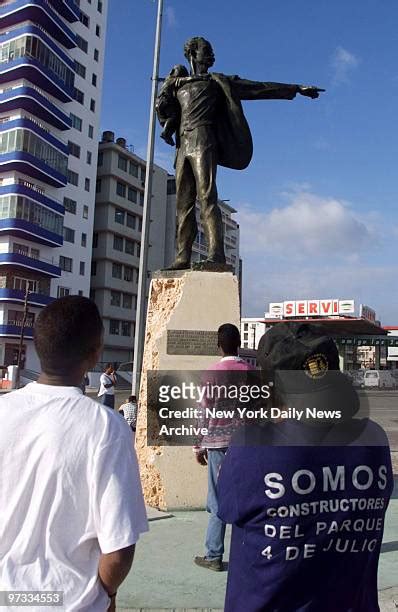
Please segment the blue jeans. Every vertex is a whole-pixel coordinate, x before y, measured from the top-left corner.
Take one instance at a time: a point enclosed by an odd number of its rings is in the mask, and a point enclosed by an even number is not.
[[[224,459],[227,448],[223,449],[208,449],[208,493],[206,510],[210,514],[205,543],[206,549],[206,559],[222,559],[224,551],[224,541],[226,524],[218,518],[217,514],[218,510],[218,504],[216,488],[219,470]]]
[[[115,397],[114,395],[104,393],[100,398],[101,403],[105,406],[109,408],[114,409]]]

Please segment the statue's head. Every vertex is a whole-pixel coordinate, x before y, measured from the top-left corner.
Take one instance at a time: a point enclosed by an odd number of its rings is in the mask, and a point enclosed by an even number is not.
[[[214,64],[215,58],[211,43],[202,37],[194,37],[188,40],[187,40],[184,46],[184,54],[194,73],[204,73]]]

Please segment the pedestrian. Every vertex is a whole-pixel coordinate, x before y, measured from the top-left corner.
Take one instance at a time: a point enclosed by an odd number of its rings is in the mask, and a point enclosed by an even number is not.
[[[114,409],[115,399],[115,392],[114,390],[116,382],[115,372],[114,368],[112,364],[108,363],[105,368],[104,372],[100,377],[100,387],[98,392],[98,396],[101,403],[109,408]]]
[[[102,350],[103,326],[96,304],[85,297],[69,296],[54,301],[40,312],[34,325],[34,340],[42,371],[38,380],[0,398],[0,459],[2,470],[0,493],[0,580],[3,591],[42,592],[50,606],[63,598],[63,609],[69,612],[111,612],[115,610],[116,591],[129,572],[138,538],[148,528],[136,456],[131,444],[131,433],[125,422],[109,410],[82,394],[80,386],[84,374],[97,363]]]
[[[212,418],[204,419],[202,424],[206,424],[208,432],[194,449],[196,459],[200,465],[208,466],[208,492],[206,509],[210,516],[206,535],[205,546],[206,550],[204,556],[197,556],[193,559],[196,565],[215,571],[222,571],[223,567],[224,542],[226,525],[218,516],[218,502],[216,488],[218,474],[236,424],[236,420],[229,418]],[[219,373],[220,377],[224,379],[223,373],[232,372],[247,371],[252,369],[250,365],[238,355],[241,340],[238,328],[234,325],[226,323],[220,326],[218,330],[218,347],[222,356],[221,360],[211,366],[209,370]]]
[[[260,341],[257,356],[272,394],[266,419],[241,428],[231,443],[218,477],[219,519],[233,524],[225,607],[225,612],[260,612],[266,611],[378,612],[377,573],[386,510],[394,486],[388,440],[383,430],[368,418],[351,383],[339,370],[339,354],[335,343],[319,326],[294,322],[275,325]]]
[[[87,393],[86,392],[86,387],[90,384],[90,380],[87,372],[85,372],[83,378],[81,382],[80,388],[81,388],[83,394]]]
[[[135,441],[135,436],[137,421],[137,412],[138,414],[137,400],[135,395],[131,395],[119,408],[119,413],[121,413],[133,432],[133,444]]]

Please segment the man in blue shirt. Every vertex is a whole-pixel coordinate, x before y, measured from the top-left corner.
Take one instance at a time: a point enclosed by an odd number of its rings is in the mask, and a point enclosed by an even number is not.
[[[391,461],[387,438],[380,427],[362,415],[357,395],[346,377],[339,370],[337,345],[316,325],[295,323],[277,325],[265,334],[259,345],[258,358],[267,380],[273,380],[275,390],[269,408],[270,419],[246,425],[232,443],[223,462],[218,481],[219,517],[233,526],[225,612],[374,612],[379,610],[377,594],[377,571],[386,510],[393,487]]]

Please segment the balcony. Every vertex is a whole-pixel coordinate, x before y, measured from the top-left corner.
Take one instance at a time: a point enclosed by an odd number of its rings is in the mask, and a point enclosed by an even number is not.
[[[12,289],[4,288],[0,288],[0,302],[4,302],[24,304],[25,300],[25,292],[21,290]],[[28,304],[32,306],[44,307],[52,302],[55,298],[50,296],[41,294],[33,293],[29,293],[28,300]]]
[[[44,276],[51,278],[57,278],[61,277],[61,269],[51,261],[33,258],[25,254],[19,253],[18,252],[14,253],[9,252],[7,253],[0,253],[0,266],[10,266],[13,268],[27,269],[38,272]]]
[[[16,170],[55,187],[64,187],[67,182],[67,172],[68,150],[66,144],[43,129],[31,119],[22,118],[0,124],[0,132],[4,133],[2,145],[4,152],[0,154],[0,171]]]
[[[74,97],[74,60],[68,55],[38,26],[28,23],[17,26],[6,32],[0,33],[0,42],[3,46],[3,56],[0,62],[0,84],[20,79],[26,79],[52,95],[62,102],[71,102]]]
[[[21,332],[21,324],[17,325],[13,324],[0,325],[0,336],[3,337],[20,338]],[[33,327],[27,326],[24,329],[24,335],[25,339],[33,339]]]
[[[48,99],[44,92],[40,92],[37,88],[30,86],[22,86],[0,93],[0,112],[7,112],[18,109],[22,109],[50,124],[56,128],[63,131],[71,129],[71,118],[61,110]]]
[[[71,23],[79,21],[80,17],[80,10],[76,3],[72,0],[53,0],[52,3],[57,12],[61,15]]]
[[[4,219],[0,219],[0,236],[3,234],[10,235],[28,240],[40,244],[51,247],[59,247],[63,245],[63,236],[47,230],[43,228],[39,225],[22,219],[12,218],[8,218]]]
[[[55,39],[65,47],[69,49],[76,47],[76,40],[75,35],[54,10],[48,0],[29,0],[29,3],[25,0],[16,0],[0,7],[0,16],[2,27],[8,28],[25,21],[29,21],[42,27]]]
[[[5,195],[19,195],[27,197],[32,200],[46,206],[63,215],[65,211],[63,204],[57,199],[52,196],[49,199],[42,191],[37,189],[36,185],[27,181],[20,179],[21,182],[8,185],[0,186],[0,196]]]

